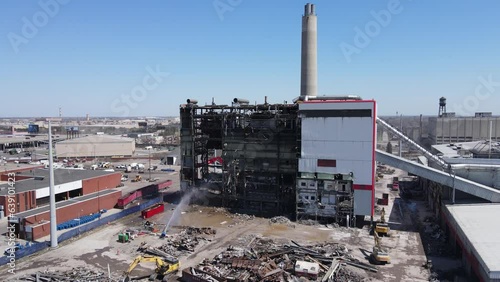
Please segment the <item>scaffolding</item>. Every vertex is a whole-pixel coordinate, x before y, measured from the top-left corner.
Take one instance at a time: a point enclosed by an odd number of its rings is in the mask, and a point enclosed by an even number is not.
[[[297,157],[301,153],[296,141],[300,139],[300,130],[297,120],[297,104],[266,104],[250,105],[242,99],[235,99],[231,105],[213,105],[200,106],[192,102],[180,106],[181,130],[181,187],[182,191],[205,191],[204,195],[210,199],[211,204],[219,205],[243,212],[262,215],[273,215],[293,213],[295,209],[295,190],[297,174]],[[215,165],[212,159],[221,158],[223,163]]]

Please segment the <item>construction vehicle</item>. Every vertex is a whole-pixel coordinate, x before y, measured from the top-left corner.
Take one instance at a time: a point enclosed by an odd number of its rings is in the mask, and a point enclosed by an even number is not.
[[[136,177],[135,178],[130,181],[132,182],[138,182],[142,181],[142,179],[141,175],[136,175]]]
[[[118,236],[118,241],[122,243],[126,243],[130,241],[130,235],[127,233],[119,233]]]
[[[375,245],[373,248],[373,252],[370,256],[370,262],[374,264],[390,264],[390,257],[387,251],[381,248],[381,239],[378,234],[377,231],[374,231],[374,235]]]
[[[142,262],[156,262],[156,267],[155,272],[149,278],[150,281],[154,281],[157,277],[163,280],[161,281],[168,281],[167,274],[173,273],[179,270],[179,261],[176,259],[168,262],[164,261],[161,257],[155,256],[150,256],[144,255],[146,256],[140,256],[136,257],[134,261],[130,265],[128,269],[125,273],[126,276],[123,282],[131,281],[129,275],[138,264]]]
[[[382,208],[381,214],[380,221],[376,222],[375,225],[375,230],[373,230],[382,236],[389,236],[390,227],[389,226],[385,219],[385,208]]]
[[[127,231],[118,234],[118,241],[122,243],[126,243],[129,242],[137,237],[137,235],[135,234],[130,233],[132,232],[125,232]]]
[[[155,223],[150,221],[146,221],[144,224],[144,228],[149,231],[154,232],[155,232],[156,228],[155,227]]]
[[[399,189],[399,177],[393,177],[392,190],[394,191],[398,191]]]

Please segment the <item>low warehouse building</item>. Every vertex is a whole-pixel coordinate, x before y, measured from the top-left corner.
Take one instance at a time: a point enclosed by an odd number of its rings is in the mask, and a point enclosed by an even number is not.
[[[55,148],[57,157],[61,159],[68,158],[84,158],[107,157],[129,157],[133,155],[135,151],[135,140],[131,138],[107,135],[92,135],[79,138],[70,139],[56,143]]]
[[[9,197],[14,198],[15,208],[14,214],[49,204],[49,170],[45,169],[34,169],[28,172],[23,172],[15,175],[10,182],[0,185],[0,205],[5,206],[5,217],[12,213],[12,205],[7,210],[7,206]],[[98,192],[102,192],[108,189],[117,187],[121,181],[121,174],[116,172],[110,172],[94,170],[56,169],[54,172],[54,182],[56,193],[56,201],[61,201]]]
[[[500,237],[498,236],[500,229],[495,223],[500,213],[500,204],[464,204],[462,205],[446,205],[443,218],[446,220],[446,232],[458,255],[460,255],[465,267],[466,272],[471,275],[474,281],[500,281],[500,242]]]
[[[87,215],[99,213],[103,209],[107,210],[113,208],[121,194],[121,191],[117,189],[108,189],[108,190],[97,192],[80,197],[56,203],[57,208],[56,212],[57,224],[58,224]],[[14,216],[9,218],[9,223],[15,224],[15,232],[19,238],[27,240],[34,241],[50,234],[50,206],[45,206],[20,213]]]

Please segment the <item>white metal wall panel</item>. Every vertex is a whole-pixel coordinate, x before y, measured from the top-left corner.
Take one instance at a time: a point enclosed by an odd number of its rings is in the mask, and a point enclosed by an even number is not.
[[[365,117],[337,118],[328,118],[302,118],[302,141],[307,140],[322,140],[345,141],[364,141],[371,142],[373,139],[373,119]]]
[[[355,190],[354,193],[354,214],[357,215],[371,215],[372,213],[372,191],[370,190]]]
[[[75,190],[83,188],[82,184],[82,180],[77,180],[79,181],[76,181],[54,186],[56,195],[63,192],[66,192]],[[37,189],[36,192],[36,197],[37,199],[47,197],[50,195],[50,191],[49,187],[45,187],[47,188]]]
[[[354,184],[373,185],[374,127],[374,118],[372,114],[372,117],[302,117],[301,156],[299,163],[299,171],[303,172],[334,173],[346,173],[353,172],[355,178]],[[324,103],[304,103],[299,105],[299,110],[337,110],[360,109],[369,109],[374,111],[374,102],[344,102],[332,103],[326,102]],[[336,160],[336,167],[317,167],[317,159],[329,159]]]
[[[375,129],[375,104],[372,100],[362,102],[321,102],[303,103],[299,105],[299,113],[304,110],[311,111],[317,110],[321,111],[330,110],[355,110],[368,109],[372,111],[372,117],[301,117],[301,159],[299,159],[299,171],[313,173],[354,173],[353,185],[366,185],[373,188],[374,182],[373,172],[374,168]],[[359,215],[373,215],[373,190],[354,190],[354,214]],[[318,159],[336,160],[336,167],[318,167]]]
[[[339,160],[342,159],[367,160],[372,160],[373,156],[373,147],[372,142],[361,141],[361,142],[352,140],[351,142],[345,141],[338,142],[336,141],[302,141],[303,152],[301,158],[328,159],[330,158]]]

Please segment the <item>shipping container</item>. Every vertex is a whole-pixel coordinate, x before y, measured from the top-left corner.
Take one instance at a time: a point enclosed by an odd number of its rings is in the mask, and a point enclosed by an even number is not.
[[[164,204],[158,204],[152,207],[142,211],[142,217],[145,219],[149,218],[155,215],[163,212],[164,210]]]
[[[127,195],[120,197],[117,202],[117,207],[119,208],[123,208],[135,200],[142,197],[142,192],[141,190],[137,190],[137,191],[132,192]]]

